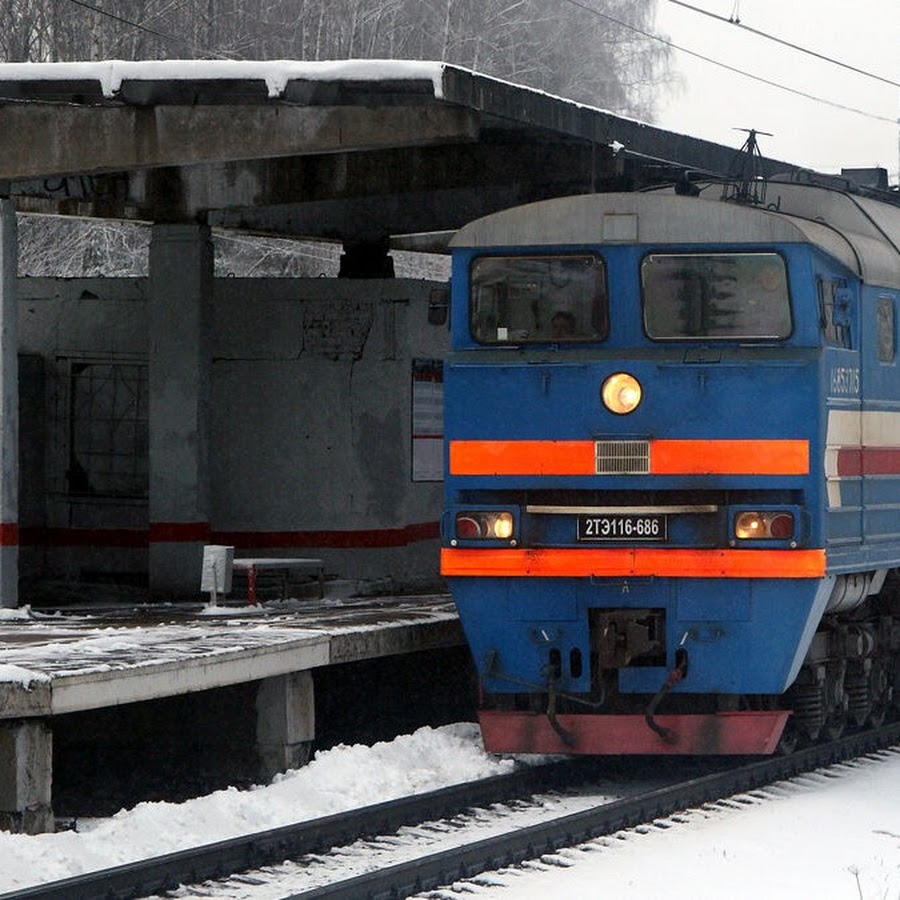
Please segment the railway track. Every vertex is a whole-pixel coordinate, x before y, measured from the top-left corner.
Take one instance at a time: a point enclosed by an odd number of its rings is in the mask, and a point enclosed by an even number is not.
[[[693,763],[691,774],[630,796],[491,837],[292,894],[283,897],[359,900],[408,896],[474,876],[483,871],[509,866],[695,806],[894,745],[900,741],[900,722],[793,753],[737,766],[720,760],[710,764]],[[579,758],[372,806],[327,817],[0,895],[0,900],[39,897],[43,900],[142,897],[163,893],[181,884],[194,884],[345,846],[357,840],[395,833],[399,828],[458,815],[461,811],[555,790],[565,790],[596,779],[596,760]]]

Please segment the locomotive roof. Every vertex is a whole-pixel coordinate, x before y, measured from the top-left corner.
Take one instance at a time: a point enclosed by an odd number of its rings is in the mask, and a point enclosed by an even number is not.
[[[600,193],[547,200],[509,209],[474,221],[456,232],[450,246],[463,247],[614,243],[689,244],[724,243],[812,243],[833,256],[868,283],[900,289],[900,207],[836,190],[801,184],[769,182],[766,208],[721,200],[721,185],[709,185],[697,197],[681,196],[669,190],[634,193]]]

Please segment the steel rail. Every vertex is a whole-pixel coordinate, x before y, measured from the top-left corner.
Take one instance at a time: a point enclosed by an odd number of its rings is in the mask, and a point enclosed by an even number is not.
[[[146,896],[172,889],[183,883],[197,883],[315,853],[321,853],[357,840],[395,832],[403,826],[452,816],[468,808],[488,805],[537,793],[569,787],[596,776],[596,763],[585,757],[524,768],[512,773],[478,780],[238,837],[0,894],[0,900],[35,898],[42,900],[102,900]]]
[[[900,740],[900,723],[893,724],[829,743],[711,774],[524,828],[321,887],[284,896],[283,900],[381,900],[406,897],[473,877],[483,872],[513,865],[612,833],[736,794],[744,793],[783,779],[892,746]]]
[[[401,827],[453,816],[462,810],[574,786],[609,774],[609,761],[601,774],[596,757],[579,757],[345,812],[0,894],[0,900],[102,900],[148,896],[176,888],[180,884],[195,884],[347,845],[353,841],[393,833]],[[732,760],[693,761],[702,775],[627,798],[501,835],[295,894],[289,898],[324,898],[354,900],[403,897],[535,857],[733,794],[900,743],[900,722],[791,754],[735,767]],[[648,760],[625,759],[626,768],[646,767]]]

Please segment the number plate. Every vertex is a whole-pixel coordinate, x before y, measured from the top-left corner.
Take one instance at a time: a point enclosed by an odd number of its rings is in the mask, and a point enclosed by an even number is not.
[[[667,537],[667,516],[662,514],[602,514],[600,515],[579,515],[577,519],[577,540],[582,541],[607,541],[620,542],[665,541]]]

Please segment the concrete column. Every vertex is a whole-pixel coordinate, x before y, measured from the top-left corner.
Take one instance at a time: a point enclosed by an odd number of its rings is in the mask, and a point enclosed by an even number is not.
[[[15,608],[18,604],[19,535],[18,522],[18,485],[19,473],[18,450],[18,384],[17,225],[14,205],[7,199],[0,199],[0,607]]]
[[[0,829],[19,833],[36,834],[54,831],[54,819],[51,806],[52,764],[52,737],[50,729],[41,721],[29,720],[5,720],[0,723]]]
[[[213,250],[207,226],[158,224],[153,226],[150,250],[149,307],[150,346],[149,351],[149,572],[151,589],[171,594],[195,594],[199,592],[203,544],[208,543],[210,528],[209,489],[209,429],[210,353],[213,277]]]
[[[262,680],[257,695],[256,705],[257,719],[257,745],[260,761],[260,777],[267,781],[277,773],[304,765],[308,762],[310,747],[315,735],[315,715],[313,677],[310,671],[307,670]]]

